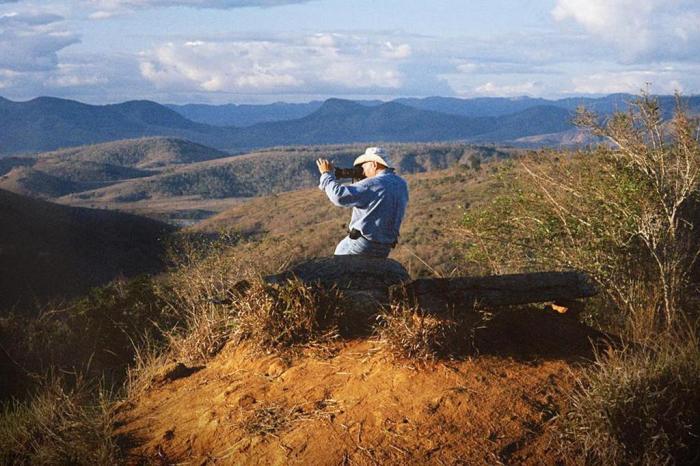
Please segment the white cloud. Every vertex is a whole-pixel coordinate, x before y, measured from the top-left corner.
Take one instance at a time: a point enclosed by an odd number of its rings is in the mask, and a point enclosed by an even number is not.
[[[491,82],[487,82],[474,88],[469,94],[472,96],[499,96],[508,97],[513,96],[534,95],[541,91],[541,84],[536,82],[528,82],[512,84],[498,84]]]
[[[683,77],[674,71],[654,70],[626,70],[622,71],[606,71],[573,77],[571,81],[573,86],[570,92],[580,94],[585,94],[638,93],[649,86],[652,93],[665,94],[671,94],[677,91],[684,91]]]
[[[695,0],[558,0],[552,12],[553,18],[560,22],[572,21],[579,24],[589,35],[603,40],[616,48],[621,59],[626,62],[674,58],[695,59],[700,51],[700,4]]]
[[[57,15],[42,13],[18,13],[14,12],[0,16],[0,69],[16,71],[41,71],[55,68],[58,64],[57,52],[80,41],[76,34],[66,31],[58,24],[64,19]]]
[[[141,72],[145,78],[161,88],[247,93],[300,91],[320,88],[340,90],[346,89],[397,88],[402,85],[402,75],[397,66],[410,55],[410,48],[407,44],[346,34],[316,34],[310,36],[280,40],[189,41],[178,43],[170,42],[144,53],[141,58]]]

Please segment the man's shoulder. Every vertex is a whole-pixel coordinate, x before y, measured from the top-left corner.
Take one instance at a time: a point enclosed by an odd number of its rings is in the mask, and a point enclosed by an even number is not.
[[[405,179],[394,172],[392,171],[387,173],[383,176],[385,182],[390,183],[403,185],[407,185],[407,183]]]

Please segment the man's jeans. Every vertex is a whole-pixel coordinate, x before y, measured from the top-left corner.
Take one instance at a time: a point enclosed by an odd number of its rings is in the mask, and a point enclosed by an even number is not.
[[[388,256],[391,249],[391,245],[372,242],[360,236],[358,239],[352,239],[348,236],[343,239],[337,246],[334,253],[336,255],[361,255],[385,258]]]

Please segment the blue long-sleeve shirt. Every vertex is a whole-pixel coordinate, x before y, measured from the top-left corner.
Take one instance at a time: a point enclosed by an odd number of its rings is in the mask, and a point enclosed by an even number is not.
[[[385,170],[380,172],[375,176],[350,185],[344,185],[338,182],[332,172],[321,174],[319,188],[324,191],[332,203],[338,206],[353,208],[349,229],[358,229],[367,240],[386,244],[390,244],[398,239],[400,226],[403,219],[408,201],[408,184],[391,170]]]

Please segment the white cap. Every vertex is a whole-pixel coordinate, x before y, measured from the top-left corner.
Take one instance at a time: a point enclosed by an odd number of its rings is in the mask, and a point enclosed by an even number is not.
[[[354,166],[361,165],[366,162],[374,161],[390,169],[389,163],[382,157],[388,157],[388,153],[384,148],[380,147],[368,147],[363,154],[356,158],[353,164]]]

